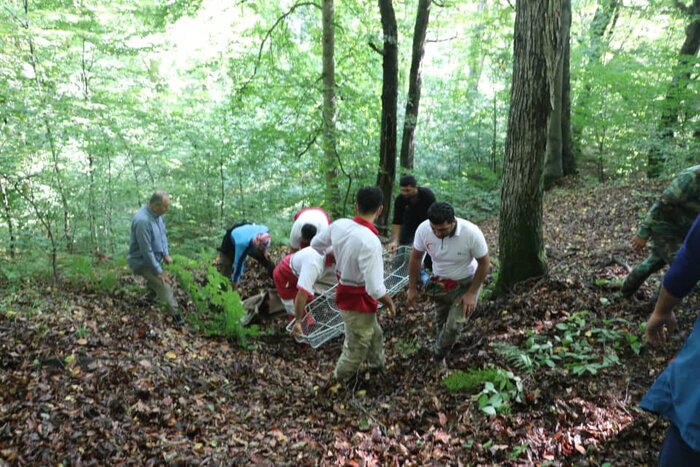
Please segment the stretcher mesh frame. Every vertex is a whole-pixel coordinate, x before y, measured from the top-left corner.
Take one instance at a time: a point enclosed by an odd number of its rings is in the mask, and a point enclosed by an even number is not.
[[[313,348],[318,348],[326,342],[344,334],[344,325],[335,301],[337,284],[323,294],[317,297],[307,304],[306,308],[307,312],[302,321],[302,336],[295,336],[297,341],[309,344]],[[400,246],[395,253],[386,252],[383,256],[385,276],[384,283],[387,290],[387,294],[393,297],[408,284],[408,266],[411,250],[410,246]],[[287,332],[291,332],[295,320],[292,320],[286,327]]]

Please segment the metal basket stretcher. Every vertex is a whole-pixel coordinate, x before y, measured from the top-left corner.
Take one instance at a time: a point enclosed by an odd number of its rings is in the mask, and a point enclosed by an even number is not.
[[[308,303],[306,307],[307,312],[302,321],[302,336],[295,336],[297,341],[309,344],[312,348],[317,348],[326,342],[336,337],[344,334],[344,325],[335,301],[337,284]],[[387,292],[391,296],[395,295],[408,284],[408,266],[411,250],[410,246],[400,246],[395,253],[387,252],[383,254],[384,268],[385,273],[384,282]],[[291,331],[296,320],[292,320],[286,327],[287,333]]]

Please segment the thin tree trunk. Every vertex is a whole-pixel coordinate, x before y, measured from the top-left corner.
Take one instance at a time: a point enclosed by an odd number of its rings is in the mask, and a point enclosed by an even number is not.
[[[334,46],[334,0],[323,0],[322,10],[323,50],[323,141],[324,163],[324,174],[326,186],[325,199],[325,205],[334,219],[340,216],[340,196],[338,182],[338,167],[336,151],[336,128],[335,124],[336,112]]]
[[[571,37],[570,30],[572,14],[571,5],[571,0],[562,0],[562,20],[563,22],[568,18],[569,33],[564,41],[563,62],[562,89],[562,164],[564,176],[573,175],[576,171],[576,166],[573,148],[571,121],[571,92],[570,61]]]
[[[563,81],[565,72],[564,70],[565,60],[561,58],[558,63],[553,84],[552,94],[553,98],[552,103],[552,109],[548,123],[547,140],[543,181],[545,190],[550,189],[556,182],[562,178],[564,174],[563,167],[563,147],[564,121],[563,117],[564,97],[563,95],[564,85]],[[566,0],[562,1],[560,37],[562,38],[565,47],[569,40],[569,36],[571,16],[570,10],[566,5]]]
[[[486,30],[486,24],[483,22],[479,22],[470,34],[471,38],[469,42],[469,54],[467,58],[468,67],[467,84],[467,94],[473,96],[477,95],[479,82],[483,71],[483,64],[486,56],[485,49],[482,44],[483,40],[483,36]],[[482,13],[488,6],[487,0],[479,0],[477,8],[477,14],[480,18]]]
[[[621,0],[600,0],[589,28],[589,46],[586,55],[586,68],[589,68],[599,63],[614,29],[621,5]],[[581,154],[582,150],[582,145],[581,138],[586,125],[586,121],[590,118],[589,113],[589,109],[592,90],[590,83],[586,80],[581,93],[576,102],[575,113],[580,116],[576,120],[578,123],[572,126],[572,133],[573,151],[578,158]],[[589,73],[584,70],[584,74]]]
[[[58,162],[58,151],[56,147],[51,126],[47,117],[42,117],[50,147],[50,151],[52,156],[53,168],[57,187],[60,197],[63,210],[64,226],[64,238],[68,252],[72,250],[72,240],[69,222],[69,213],[68,204],[63,184],[62,176]],[[29,5],[28,0],[24,0],[23,5],[26,20],[21,26],[26,30],[27,34],[26,38],[30,52],[29,56],[32,69],[34,73],[34,79],[38,94],[43,105],[46,105],[47,100],[40,74],[36,52],[30,33],[29,26]]]
[[[226,228],[225,223],[225,173],[224,166],[225,168],[224,148],[220,149],[219,166],[219,180],[220,184],[219,189],[219,211],[220,221],[221,227]]]
[[[693,0],[693,5],[684,9],[689,16],[690,22],[685,31],[686,35],[684,42],[679,52],[678,62],[674,68],[673,76],[665,97],[664,105],[658,130],[658,140],[653,144],[648,156],[647,176],[652,179],[661,175],[663,167],[666,161],[665,147],[675,136],[674,128],[677,124],[680,111],[681,96],[691,79],[692,64],[696,62],[696,57],[700,48],[700,0]]]
[[[26,191],[15,181],[13,184],[14,190],[31,205],[39,222],[45,229],[51,244],[51,263],[53,280],[54,284],[58,282],[57,255],[57,244],[52,227],[52,222],[50,217],[40,210],[34,198],[33,189],[31,186]]]
[[[505,154],[499,233],[500,270],[496,289],[501,292],[509,290],[514,284],[529,278],[544,275],[547,270],[543,237],[542,218],[542,204],[543,196],[542,183],[543,165],[547,136],[547,123],[551,110],[552,86],[563,48],[558,21],[560,14],[557,0],[535,0],[526,2],[516,2],[516,14],[514,40],[514,59],[509,117]]]
[[[68,252],[73,250],[73,241],[70,227],[69,214],[69,208],[67,198],[65,192],[63,178],[59,165],[58,158],[58,152],[50,125],[47,119],[44,117],[44,121],[47,137],[49,142],[53,165],[54,174],[58,191],[60,196],[63,212],[64,238]]]
[[[95,166],[95,155],[89,150],[87,151],[88,165],[88,212],[90,235],[90,241],[97,254],[100,250],[97,235],[97,218],[96,199]],[[82,43],[81,68],[81,78],[83,97],[86,102],[90,102],[90,96],[89,83],[90,79],[89,75],[91,66],[88,66],[86,58],[86,44],[83,38]]]
[[[490,167],[491,171],[495,173],[497,170],[497,127],[498,129],[497,122],[497,95],[494,91],[492,101],[492,140],[490,162]]]
[[[397,115],[398,77],[398,31],[394,9],[391,0],[379,0],[379,5],[383,34],[383,76],[382,99],[382,113],[380,137],[380,161],[377,183],[384,195],[384,209],[378,220],[379,225],[385,229],[388,225],[392,193],[396,169]]]
[[[401,167],[407,169],[413,169],[414,165],[414,151],[415,131],[417,123],[422,84],[422,77],[421,72],[425,49],[425,44],[432,0],[419,0],[413,39],[412,58],[409,80],[409,90],[406,105],[401,148],[400,155]]]
[[[113,197],[114,185],[112,177],[112,162],[109,151],[106,155],[107,163],[107,205],[105,210],[106,218],[106,226],[108,233],[107,246],[111,254],[114,254],[115,249],[114,244],[113,217]]]
[[[10,258],[14,258],[16,253],[16,240],[14,232],[14,228],[12,220],[12,215],[11,206],[8,194],[3,183],[2,182],[2,178],[0,178],[0,193],[2,194],[2,198],[3,212],[7,226],[8,230],[9,238],[9,243],[8,250]]]

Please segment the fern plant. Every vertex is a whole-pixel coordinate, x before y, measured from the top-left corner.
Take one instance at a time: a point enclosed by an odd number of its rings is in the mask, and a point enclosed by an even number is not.
[[[207,269],[205,282],[202,286],[196,281],[193,273],[190,269],[197,270],[198,263],[183,257],[177,256],[174,263],[167,267],[176,277],[196,308],[197,313],[187,318],[192,325],[209,336],[219,336],[236,341],[239,345],[246,347],[248,343],[248,338],[258,335],[258,330],[256,326],[244,327],[241,322],[241,318],[245,315],[238,293],[231,289],[230,282],[213,267],[209,266]]]
[[[515,369],[527,373],[532,372],[535,367],[533,360],[528,354],[527,350],[513,344],[505,342],[495,342],[490,345],[495,350],[496,354],[505,359],[508,364]]]

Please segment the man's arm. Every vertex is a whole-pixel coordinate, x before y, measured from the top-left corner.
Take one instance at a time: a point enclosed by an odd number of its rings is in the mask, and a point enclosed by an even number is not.
[[[323,231],[317,233],[313,238],[311,242],[310,246],[316,250],[319,254],[324,255],[326,251],[331,245],[331,227],[327,228],[321,230]]]
[[[663,343],[665,339],[664,326],[669,334],[676,329],[676,321],[672,310],[687,294],[691,292],[700,279],[700,215],[694,222],[686,238],[670,268],[664,277],[661,291],[654,310],[647,323],[646,332],[647,338],[652,345]]]
[[[463,305],[464,309],[466,315],[470,315],[475,309],[479,290],[488,274],[490,266],[490,256],[487,254],[480,258],[476,258],[477,264],[477,268],[467,291],[460,300]]]
[[[423,257],[425,252],[418,250],[414,247],[412,250],[409,262],[409,280],[407,294],[407,300],[409,305],[413,305],[418,292],[417,291],[417,285],[419,280],[421,263]]]
[[[296,295],[294,300],[295,320],[292,331],[292,334],[300,336],[303,334],[301,324],[306,312],[305,308],[308,301],[308,297],[307,293],[303,290],[299,290]]]
[[[674,332],[676,328],[676,319],[673,310],[677,304],[683,299],[675,297],[668,292],[666,288],[662,286],[661,292],[657,300],[654,311],[648,320],[645,333],[648,341],[655,346],[663,343],[666,339],[666,335]]]
[[[389,315],[394,315],[396,311],[395,305],[391,297],[387,294],[386,294],[376,300],[384,305]]]
[[[235,245],[235,252],[233,262],[232,274],[231,279],[234,289],[236,288],[244,270],[245,260],[252,239],[248,236],[238,238],[234,235],[234,231],[232,231],[232,240]]]
[[[391,239],[388,245],[388,252],[395,252],[397,248],[399,240],[399,236],[401,228],[401,224],[392,224],[391,229]]]

